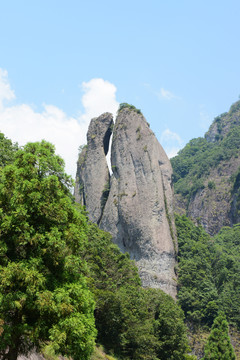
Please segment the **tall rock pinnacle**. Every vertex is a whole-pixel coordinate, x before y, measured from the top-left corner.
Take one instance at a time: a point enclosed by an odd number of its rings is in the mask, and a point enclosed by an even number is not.
[[[108,184],[107,176],[102,180],[106,171],[106,161],[93,160],[93,152],[88,135],[88,149],[79,156],[80,163],[82,155],[85,159],[78,168],[78,178],[75,193],[76,198],[79,202],[79,190],[84,188],[85,202],[90,219],[99,224],[100,228],[111,233],[113,237],[113,241],[119,246],[122,252],[128,252],[131,258],[135,260],[138,267],[143,286],[147,287],[160,288],[174,297],[176,293],[176,284],[174,268],[175,264],[175,255],[177,246],[173,216],[173,197],[171,185],[172,170],[169,160],[142,114],[134,109],[124,107],[119,111],[114,128],[111,153],[111,164],[113,173]],[[101,186],[90,191],[96,185],[89,185],[89,181],[93,183],[100,180],[97,174],[97,179],[93,179],[93,172],[101,175]],[[106,198],[101,203],[101,211],[96,211],[96,204],[104,193]],[[103,132],[99,132],[98,144],[102,146],[104,136]],[[89,132],[92,126],[92,122],[99,124],[104,115],[91,121]],[[95,148],[96,156],[99,152],[99,148]],[[104,130],[109,133],[110,121],[109,127]]]
[[[102,214],[104,203],[108,194],[110,177],[106,159],[109,148],[109,142],[112,131],[113,119],[112,115],[109,113],[103,113],[100,117],[92,119],[87,134],[87,145],[83,148],[78,160],[77,167],[76,184],[74,193],[76,201],[86,206],[86,210],[88,211],[90,220],[95,223],[99,224]]]

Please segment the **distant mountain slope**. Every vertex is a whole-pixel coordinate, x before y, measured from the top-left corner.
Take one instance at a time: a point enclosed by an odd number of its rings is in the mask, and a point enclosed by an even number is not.
[[[240,114],[240,100],[232,105],[229,111],[217,117],[210,127],[204,138],[197,138],[192,140],[180,151],[178,155],[171,160],[174,175],[173,178],[175,193],[175,198],[176,212],[181,213],[185,213],[203,226],[210,235],[216,234],[224,225],[231,226],[240,221]]]

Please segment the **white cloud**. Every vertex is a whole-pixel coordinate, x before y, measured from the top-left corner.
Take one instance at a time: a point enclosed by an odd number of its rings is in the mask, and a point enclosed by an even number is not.
[[[4,133],[7,137],[19,143],[19,145],[23,145],[30,141],[40,141],[44,139],[54,144],[56,148],[56,153],[60,155],[65,161],[66,165],[66,172],[75,178],[78,147],[86,142],[86,135],[89,123],[92,117],[98,116],[107,111],[115,114],[119,105],[116,99],[116,87],[109,82],[102,79],[93,79],[82,84],[83,93],[82,102],[85,111],[78,118],[70,117],[56,106],[43,104],[43,112],[35,112],[31,106],[24,104],[13,106],[6,106],[2,100],[12,100],[15,96],[11,88],[7,78],[7,72],[0,69],[0,131]]]
[[[153,89],[149,83],[144,83],[143,86],[149,91],[156,96],[161,100],[165,100],[180,99],[179,97],[174,94],[170,91],[163,88],[160,89],[160,91],[155,91],[157,90]]]
[[[168,149],[168,146],[165,150],[166,153],[169,159],[170,159],[176,156],[181,148],[182,147],[169,147]]]
[[[205,131],[207,131],[212,122],[212,119],[210,115],[205,111],[203,106],[201,106],[200,115],[200,124],[201,128]]]
[[[15,94],[14,93],[12,89],[11,91],[10,85],[8,81],[8,75],[7,71],[0,68],[0,112],[3,108],[3,104],[4,100],[11,100],[15,98]]]
[[[178,152],[182,147],[183,145],[183,141],[180,136],[176,133],[173,132],[169,129],[165,129],[162,133],[160,137],[160,142],[161,144],[165,150],[169,158],[176,156]]]
[[[168,90],[167,90],[163,88],[160,89],[160,92],[157,93],[158,97],[162,99],[171,100],[175,98],[177,98],[173,93]]]
[[[180,146],[182,142],[182,141],[181,137],[176,133],[172,132],[171,130],[167,128],[167,129],[164,130],[161,135],[160,140],[161,142],[165,141],[164,142],[172,141],[177,142]]]
[[[116,100],[116,87],[111,83],[100,78],[96,78],[86,82],[82,82],[82,88],[85,93],[82,98],[82,103],[85,109],[85,114],[81,116],[84,119],[92,118],[97,116],[105,112],[110,112],[115,115],[117,111],[119,104]]]

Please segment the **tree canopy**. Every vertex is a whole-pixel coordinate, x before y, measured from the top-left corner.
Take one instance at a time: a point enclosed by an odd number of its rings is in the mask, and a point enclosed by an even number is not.
[[[14,154],[17,149],[18,149],[18,145],[17,144],[13,144],[11,140],[7,138],[6,138],[4,134],[0,132],[0,169],[5,166],[9,163],[13,161]]]
[[[136,267],[127,254],[122,254],[117,246],[111,242],[111,236],[89,222],[83,208],[74,204],[70,190],[73,181],[64,173],[64,164],[62,159],[55,155],[54,148],[51,144],[44,141],[38,143],[29,143],[24,148],[14,152],[14,156],[3,168],[0,175],[0,353],[1,359],[14,360],[21,354],[26,354],[34,348],[39,352],[45,344],[53,353],[65,355],[74,359],[90,359],[96,338],[110,352],[116,353],[119,358],[140,360],[155,359],[187,359],[188,344],[182,311],[171,298],[160,290],[143,289]]]
[[[94,294],[96,300],[95,317],[96,326],[98,331],[97,342],[103,345],[108,352],[116,354],[119,359],[130,360],[142,360],[153,359],[158,360],[171,359],[180,360],[187,359],[188,343],[183,313],[172,298],[159,289],[142,289],[141,283],[136,266],[130,258],[128,254],[122,254],[117,246],[111,242],[111,238],[109,234],[99,230],[96,225],[89,224],[88,240],[83,256],[87,261],[89,269],[89,278],[90,288]]]
[[[41,143],[29,143],[22,149],[17,151],[13,163],[4,167],[1,172],[0,191],[0,316],[1,332],[0,350],[1,358],[15,360],[20,353],[25,354],[34,347],[38,349],[45,342],[49,341],[56,352],[70,356],[77,359],[88,359],[92,351],[96,334],[94,323],[94,297],[88,288],[85,275],[86,269],[86,263],[80,256],[80,252],[86,241],[86,220],[74,207],[70,195],[71,180],[64,172],[62,159],[55,155],[53,146],[43,140]]]
[[[173,169],[173,175],[174,189],[175,193],[180,194],[188,198],[195,194],[198,189],[204,188],[204,181],[213,169],[217,167],[222,161],[226,162],[233,157],[234,158],[239,156],[240,142],[240,132],[239,119],[237,127],[229,112],[229,114],[223,114],[229,123],[229,132],[224,135],[219,136],[214,142],[210,142],[205,138],[196,138],[191,140],[183,149],[179,151],[178,155],[172,158],[171,162]],[[217,122],[218,118],[215,120],[219,127],[220,122]],[[238,104],[239,107],[240,102]]]
[[[191,220],[185,216],[176,215],[176,222],[179,250],[178,258],[179,262],[178,267],[178,280],[178,301],[184,312],[187,320],[195,324],[211,326],[220,308],[225,313],[230,324],[236,326],[240,330],[240,318],[239,314],[240,300],[240,270],[239,266],[240,236],[240,228],[239,224],[234,225],[233,228],[225,227],[212,239],[201,226],[195,226]]]

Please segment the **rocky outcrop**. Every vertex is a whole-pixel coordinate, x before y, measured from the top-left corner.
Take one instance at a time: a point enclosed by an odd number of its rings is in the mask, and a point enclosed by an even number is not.
[[[109,147],[109,142],[112,131],[113,119],[112,115],[109,113],[103,113],[100,117],[92,119],[90,123],[87,135],[87,146],[83,147],[78,160],[77,167],[76,184],[74,193],[76,201],[86,206],[89,218],[92,222],[99,224],[102,214],[105,202],[108,195],[110,178],[108,167],[106,161],[106,157]]]
[[[220,141],[225,137],[226,137],[230,130],[234,128],[235,127],[240,125],[240,101],[237,101],[230,107],[229,112],[226,112],[216,117],[210,127],[208,131],[206,132],[205,137],[209,143],[210,142],[215,143],[215,142]]]
[[[102,207],[101,217],[91,214],[96,214],[96,203],[91,210],[92,204],[90,200],[93,194],[89,192],[92,187],[86,187],[86,178],[90,179],[95,174],[102,173],[102,164],[91,156],[89,160],[89,144],[91,140],[88,135],[88,146],[85,160],[78,169],[78,189],[84,187],[85,203],[89,212],[102,229],[111,233],[114,241],[120,248],[122,252],[128,252],[131,258],[135,260],[138,267],[143,286],[161,288],[172,296],[176,296],[176,282],[174,269],[176,249],[177,245],[173,217],[173,198],[171,184],[172,171],[170,163],[165,153],[142,114],[125,106],[118,114],[114,128],[111,153],[111,164],[113,173],[110,180],[109,193],[105,203]],[[101,195],[95,191],[94,197],[98,203]],[[91,164],[91,172],[88,172]],[[100,136],[98,141],[102,142]]]
[[[18,356],[17,360],[46,360],[42,354],[36,353],[35,351],[31,353],[30,353],[27,355],[26,356],[22,355]],[[63,357],[59,357],[59,360],[63,360],[64,359]]]
[[[216,168],[211,170],[208,176],[204,180],[204,188],[197,191],[195,195],[191,197],[187,207],[187,216],[195,220],[196,223],[200,223],[210,235],[214,235],[218,233],[223,226],[232,226],[240,221],[239,212],[239,184],[233,186],[236,182],[235,177],[240,165],[240,156],[233,158],[227,161],[222,161]],[[208,185],[214,183],[214,188]]]
[[[190,191],[187,195],[178,190],[178,192],[175,196],[175,210],[180,214],[184,213],[195,221],[196,224],[201,224],[210,235],[214,235],[218,233],[223,226],[232,226],[240,221],[240,100],[232,105],[229,111],[215,118],[207,133],[205,135],[205,139],[196,151],[196,144],[193,139],[173,161],[174,177],[178,169],[178,176],[177,181],[184,181],[188,186]],[[193,193],[190,189],[194,182],[199,182],[200,186]],[[186,149],[188,156],[181,160],[181,157]],[[182,169],[183,179],[179,178],[179,169]],[[192,163],[195,167],[195,170],[191,172]],[[200,152],[205,156],[195,156]],[[202,172],[194,171],[202,168]],[[190,173],[186,175],[187,170],[190,169]]]

